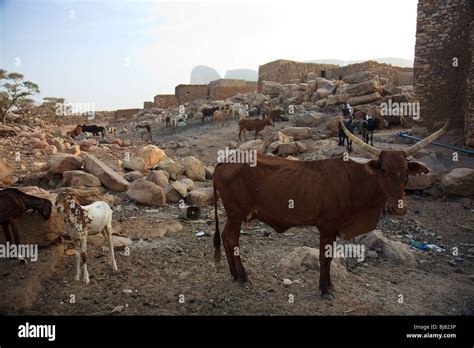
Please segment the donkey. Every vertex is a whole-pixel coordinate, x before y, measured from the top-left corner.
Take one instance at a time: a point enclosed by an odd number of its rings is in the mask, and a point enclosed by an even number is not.
[[[66,232],[72,239],[75,247],[78,246],[80,251],[76,249],[76,281],[80,281],[81,271],[80,263],[82,260],[83,268],[83,282],[87,285],[90,281],[86,263],[87,259],[87,239],[88,235],[94,235],[100,232],[107,241],[110,251],[110,260],[113,271],[117,271],[117,265],[115,260],[114,251],[112,240],[112,210],[106,202],[102,201],[98,201],[86,206],[81,206],[72,195],[65,193],[60,193],[57,197],[56,202],[56,206],[58,213],[64,213],[64,220],[66,228]]]
[[[36,197],[25,193],[15,188],[7,188],[0,191],[0,223],[3,229],[6,241],[10,243],[12,240],[9,231],[9,226],[11,226],[15,244],[20,244],[17,224],[27,209],[32,209],[37,212],[47,221],[51,216],[52,208],[52,203],[47,199]]]

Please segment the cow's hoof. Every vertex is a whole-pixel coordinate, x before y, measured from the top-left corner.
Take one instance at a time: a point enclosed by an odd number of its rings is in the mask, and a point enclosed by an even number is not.
[[[322,293],[321,296],[321,300],[324,300],[331,301],[335,299],[335,296],[330,292],[325,292],[327,293]]]

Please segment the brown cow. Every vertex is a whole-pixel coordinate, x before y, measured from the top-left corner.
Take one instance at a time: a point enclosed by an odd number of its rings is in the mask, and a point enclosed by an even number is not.
[[[238,122],[239,128],[239,141],[241,141],[241,135],[244,130],[244,136],[245,140],[247,140],[246,135],[246,131],[255,131],[255,139],[257,139],[258,134],[268,125],[273,125],[272,121],[268,118],[267,117],[263,119],[245,119],[241,120]]]
[[[243,221],[248,222],[256,218],[270,226],[280,234],[293,226],[316,226],[320,233],[320,275],[319,286],[322,296],[327,299],[333,298],[331,291],[330,265],[332,258],[325,255],[325,246],[333,244],[337,235],[346,240],[374,230],[385,206],[389,214],[404,215],[408,209],[403,203],[405,185],[409,175],[415,175],[429,172],[426,168],[418,163],[408,161],[408,157],[437,138],[446,130],[448,123],[440,130],[404,151],[388,150],[379,150],[365,143],[347,130],[341,121],[341,126],[350,140],[370,153],[376,155],[377,159],[362,163],[340,157],[314,161],[294,161],[258,154],[256,167],[243,164],[219,163],[215,169],[213,177],[216,228],[214,237],[215,257],[216,265],[219,261],[221,238],[218,225],[217,206],[217,193],[221,197],[227,216],[227,220],[222,235],[223,242],[231,274],[235,279],[243,282],[247,281],[247,275],[240,258],[239,247],[240,228]]]
[[[74,139],[81,134],[82,134],[82,127],[79,125],[72,130],[73,131],[69,131],[65,134],[69,136],[70,136]]]

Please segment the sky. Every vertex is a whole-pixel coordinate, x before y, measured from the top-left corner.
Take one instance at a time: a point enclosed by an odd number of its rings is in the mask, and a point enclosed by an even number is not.
[[[277,59],[287,59],[299,61],[322,59],[356,60],[384,57],[414,58],[417,0],[190,0],[186,1],[104,0],[100,1],[84,0],[0,0],[0,69],[24,73],[26,79],[39,84],[41,93],[38,97],[65,97],[69,102],[94,104],[96,110],[109,110],[142,107],[145,100],[153,100],[153,95],[173,93],[176,85],[189,82],[192,68],[200,64],[214,67],[223,77],[227,70],[248,68],[258,70],[258,66]]]

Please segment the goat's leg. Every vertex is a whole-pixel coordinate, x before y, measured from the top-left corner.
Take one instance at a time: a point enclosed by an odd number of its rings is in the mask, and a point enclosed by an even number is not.
[[[81,240],[79,239],[77,239],[73,241],[73,242],[76,249],[76,273],[75,280],[78,281],[80,280],[81,272],[81,265],[80,267],[81,261],[81,254],[79,250],[81,247]]]
[[[114,254],[114,250],[112,238],[112,228],[111,224],[110,224],[105,227],[106,233],[106,239],[107,239],[110,251],[110,260],[113,271],[118,271],[118,270]]]
[[[371,146],[373,146],[373,133],[372,131],[370,137],[371,135]]]
[[[84,284],[89,284],[90,281],[87,266],[87,231],[85,235],[81,237],[81,258],[83,265],[83,271],[84,275],[83,276],[83,280]]]

